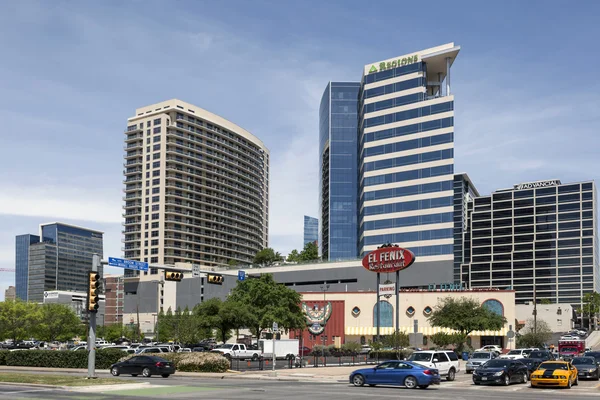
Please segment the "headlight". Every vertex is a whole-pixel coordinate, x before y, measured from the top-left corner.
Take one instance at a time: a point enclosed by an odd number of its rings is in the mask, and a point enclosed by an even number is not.
[[[477,370],[474,370],[473,373],[473,375],[478,375],[478,374]]]
[[[497,372],[493,375],[496,376],[501,376],[504,372],[505,371],[500,371],[498,372]]]

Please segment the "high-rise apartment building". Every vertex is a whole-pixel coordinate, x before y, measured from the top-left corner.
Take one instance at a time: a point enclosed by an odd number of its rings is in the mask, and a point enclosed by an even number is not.
[[[358,187],[357,128],[358,120],[357,105],[360,88],[360,82],[331,82],[327,85],[321,100],[319,114],[319,135],[320,193],[319,205],[320,209],[319,221],[320,225],[319,241],[322,257],[327,260],[344,260],[357,258],[357,199]]]
[[[126,258],[157,264],[171,264],[182,262],[213,266],[226,265],[231,259],[240,263],[250,263],[256,253],[268,244],[269,180],[269,151],[259,139],[244,129],[221,117],[193,105],[175,99],[137,109],[136,115],[128,119],[125,140],[124,254]],[[147,279],[156,279],[157,269],[152,268]],[[125,270],[126,276],[131,276],[140,272]]]
[[[17,294],[19,298],[34,302],[42,302],[44,298],[44,292],[54,290],[87,292],[88,283],[88,273],[92,267],[92,257],[95,252],[102,257],[103,251],[103,232],[62,223],[57,222],[40,225],[39,236],[31,235],[23,235],[17,236],[16,258],[17,262],[17,277],[21,276],[25,271],[27,278],[25,285],[17,279]],[[19,295],[19,291],[23,286],[26,294],[25,299]],[[103,266],[99,267],[99,273],[103,274]]]
[[[318,230],[319,222],[317,218],[310,217],[308,216],[304,216],[303,243],[305,245],[308,243],[318,243]]]
[[[16,298],[16,290],[15,286],[10,286],[5,290],[4,299],[5,301],[10,300],[15,300]]]
[[[28,281],[29,271],[29,253],[30,245],[40,241],[40,237],[36,235],[25,234],[16,236],[15,257],[15,277],[16,297],[27,302]]]
[[[585,292],[600,291],[600,271],[598,257],[597,196],[594,182],[562,184],[558,179],[519,184],[510,189],[498,190],[488,196],[476,197],[471,203],[470,234],[466,236],[465,248],[469,249],[470,256],[462,267],[462,280],[472,288],[481,287],[512,287],[516,292],[516,301],[521,304],[533,301],[534,294],[538,300],[546,299],[554,303],[579,304]]]
[[[450,69],[461,48],[452,43],[369,64],[364,67],[360,98],[359,141],[359,253],[362,255],[385,243],[393,243],[410,249],[419,257],[426,257],[432,261],[454,262],[454,220],[454,99],[450,89]]]

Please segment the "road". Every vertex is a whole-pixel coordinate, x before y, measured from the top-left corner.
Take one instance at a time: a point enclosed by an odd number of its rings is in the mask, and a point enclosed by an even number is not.
[[[426,390],[411,390],[399,387],[367,387],[357,388],[342,382],[323,383],[234,379],[211,379],[174,376],[167,379],[159,378],[140,379],[129,377],[120,378],[129,382],[150,382],[153,386],[149,388],[106,392],[78,393],[59,390],[17,386],[0,386],[0,400],[33,399],[100,399],[105,400],[129,398],[167,399],[277,400],[281,399],[292,400],[318,400],[341,399],[345,400],[380,399],[434,399],[438,400],[442,397],[465,400],[495,399],[502,400],[541,399],[548,400],[591,399],[600,395],[597,381],[586,381],[571,389],[531,389],[528,385],[518,384],[507,387],[483,386],[472,386],[470,375],[460,374],[455,382],[444,382],[440,385]]]

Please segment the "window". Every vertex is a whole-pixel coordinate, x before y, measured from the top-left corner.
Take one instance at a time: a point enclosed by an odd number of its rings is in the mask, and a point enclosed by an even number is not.
[[[151,254],[154,255],[158,254],[159,249],[157,248],[152,248],[151,250]]]
[[[158,257],[151,257],[151,263],[158,263]]]
[[[153,196],[152,199],[153,204],[155,202],[159,202],[160,196]]]
[[[439,363],[445,362],[449,362],[448,356],[447,356],[445,352],[438,352],[440,353],[435,353],[434,357],[433,362],[441,362]],[[437,359],[438,361],[435,360]]]
[[[156,178],[158,179],[153,179],[152,182],[153,185],[159,185],[160,183],[160,178]]]
[[[147,121],[146,126],[146,127],[150,127],[151,125],[151,121]]]
[[[152,211],[159,211],[159,206],[158,204],[154,204],[153,206],[152,204]]]
[[[159,231],[152,231],[151,236],[154,237],[159,237]]]
[[[153,138],[153,142],[155,143],[160,142],[161,138],[160,136],[154,136]]]
[[[151,245],[153,246],[157,246],[159,245],[159,241],[158,239],[155,239],[151,240]]]
[[[159,213],[156,213],[152,214],[152,220],[160,219],[159,218]]]
[[[161,120],[159,117],[158,119],[154,119],[153,124],[156,125],[160,125],[161,121]]]
[[[376,327],[377,325],[377,316],[378,304],[381,308],[380,313],[380,319],[381,327],[393,327],[393,307],[389,302],[385,301],[379,301],[373,308],[373,326]]]
[[[159,151],[161,147],[160,148],[160,144],[156,144],[154,145],[153,146],[153,151]]]
[[[153,160],[160,159],[160,153],[154,153],[152,156],[152,158]]]
[[[160,193],[160,188],[158,187],[153,187],[152,190],[152,194],[156,194]]]
[[[152,176],[155,177],[160,176],[160,170],[156,170],[152,171]]]

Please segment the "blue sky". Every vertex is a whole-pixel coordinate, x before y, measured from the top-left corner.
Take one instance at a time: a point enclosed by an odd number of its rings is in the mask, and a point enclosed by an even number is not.
[[[600,3],[594,1],[410,2],[388,1],[174,1],[33,1],[0,2],[0,167],[0,268],[14,268],[14,235],[37,232],[39,223],[60,220],[105,231],[105,256],[121,254],[121,230],[123,131],[135,108],[176,97],[229,119],[260,137],[270,149],[272,162],[270,246],[283,253],[301,247],[303,215],[318,215],[318,107],[322,92],[329,80],[359,80],[365,64],[453,41],[463,48],[453,68],[452,89],[455,96],[456,172],[467,172],[482,194],[523,181],[558,178],[565,182],[599,178],[600,83],[598,79]],[[14,276],[0,273],[0,300]]]

